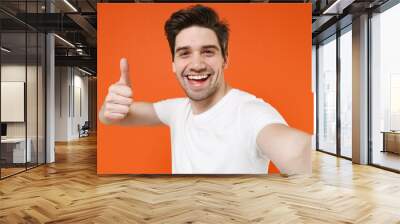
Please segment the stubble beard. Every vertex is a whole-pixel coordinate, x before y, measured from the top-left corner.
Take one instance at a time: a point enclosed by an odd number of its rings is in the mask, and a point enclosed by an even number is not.
[[[214,85],[203,93],[198,94],[185,89],[185,92],[188,98],[193,101],[197,101],[196,102],[205,100],[213,96],[217,92],[218,86],[219,85]]]
[[[189,86],[185,86],[185,85],[183,82],[182,85],[183,89],[190,100],[198,102],[201,101],[205,100],[215,95],[220,85],[218,82],[218,79],[220,74],[214,72],[213,71],[211,76],[210,76],[208,81],[210,81],[210,87],[202,91],[200,92],[202,93],[196,93],[195,91],[191,91]],[[215,81],[213,84],[212,80],[215,77],[213,76],[217,76],[214,81]]]

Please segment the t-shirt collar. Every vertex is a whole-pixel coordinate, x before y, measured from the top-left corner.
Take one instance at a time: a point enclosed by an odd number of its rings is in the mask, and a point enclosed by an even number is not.
[[[237,90],[233,88],[232,88],[215,104],[212,107],[205,111],[199,114],[193,114],[193,111],[190,103],[190,116],[196,121],[200,122],[204,120],[208,120],[211,117],[215,117],[214,114],[218,112],[229,99],[234,95]]]

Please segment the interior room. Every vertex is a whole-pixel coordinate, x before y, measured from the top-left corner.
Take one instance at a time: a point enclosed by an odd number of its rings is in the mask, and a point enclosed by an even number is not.
[[[310,57],[312,62],[309,76],[312,84],[314,130],[312,134],[311,158],[312,173],[305,175],[288,175],[278,170],[267,174],[184,174],[180,175],[166,174],[127,173],[98,175],[98,136],[101,131],[98,115],[104,99],[98,98],[98,77],[107,75],[98,73],[98,53],[102,55],[102,49],[98,47],[99,36],[98,11],[99,4],[158,4],[191,2],[187,1],[141,0],[1,0],[0,5],[0,112],[1,133],[0,156],[0,223],[253,223],[400,223],[400,73],[400,31],[398,27],[400,20],[400,3],[396,0],[230,0],[231,5],[250,4],[308,4],[311,9],[310,34],[312,38]],[[222,1],[204,1],[208,4]],[[143,18],[144,23],[152,18]],[[126,32],[135,32],[126,27]],[[292,37],[285,37],[289,42]]]

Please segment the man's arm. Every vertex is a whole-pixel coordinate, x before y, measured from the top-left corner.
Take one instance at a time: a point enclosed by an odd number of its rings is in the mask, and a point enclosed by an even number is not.
[[[133,102],[130,106],[127,115],[121,119],[113,119],[115,116],[111,110],[107,110],[106,108],[108,104],[105,102],[102,107],[99,113],[99,120],[103,123],[109,125],[124,125],[122,126],[129,125],[157,125],[162,124],[157,115],[153,106],[153,103],[143,102]]]
[[[311,136],[308,134],[282,124],[270,124],[261,129],[257,137],[257,144],[264,154],[277,166],[281,173],[290,175],[293,174],[310,174],[312,169],[311,158]]]
[[[99,119],[102,123],[106,124],[127,125],[151,125],[162,124],[158,117],[156,113],[152,103],[140,102],[133,102],[132,95],[132,89],[130,80],[129,75],[129,68],[128,63],[126,59],[122,58],[120,62],[121,75],[120,80],[109,87],[108,93],[103,104],[101,109],[99,113]]]

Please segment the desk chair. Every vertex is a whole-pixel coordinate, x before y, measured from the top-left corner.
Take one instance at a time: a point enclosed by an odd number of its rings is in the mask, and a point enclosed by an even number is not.
[[[79,136],[79,138],[82,137],[86,137],[90,134],[88,133],[90,128],[89,121],[85,121],[84,125],[81,128],[79,124],[78,126]]]

